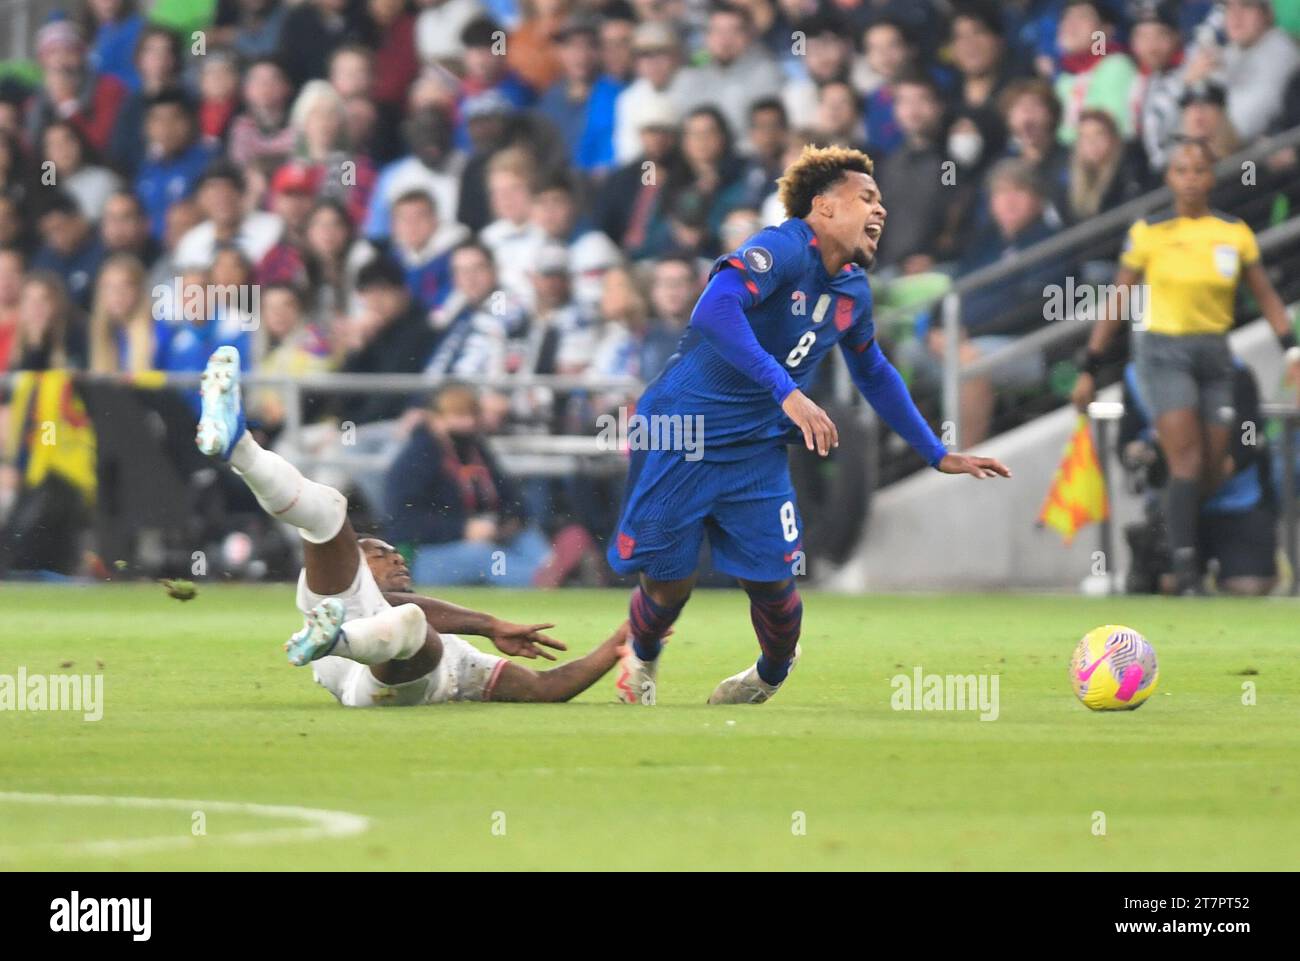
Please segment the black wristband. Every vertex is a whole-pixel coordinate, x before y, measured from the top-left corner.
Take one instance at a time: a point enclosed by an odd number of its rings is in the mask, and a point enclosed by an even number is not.
[[[1080,362],[1080,366],[1081,372],[1085,373],[1095,378],[1100,369],[1102,361],[1102,355],[1091,351],[1085,351]]]
[[[1300,346],[1294,331],[1289,331],[1277,337],[1282,350],[1286,351],[1294,347]]]

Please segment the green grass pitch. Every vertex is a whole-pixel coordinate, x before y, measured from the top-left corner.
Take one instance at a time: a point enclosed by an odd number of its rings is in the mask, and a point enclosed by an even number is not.
[[[709,707],[703,703],[718,680],[750,663],[756,651],[743,593],[697,591],[666,651],[655,708],[613,704],[612,675],[568,705],[457,704],[424,708],[347,710],[286,661],[279,645],[300,623],[290,586],[204,586],[189,604],[167,598],[160,586],[2,586],[0,674],[93,672],[103,662],[105,717],[93,723],[69,713],[0,712],[0,792],[138,797],[234,803],[202,814],[206,835],[193,836],[194,813],[182,806],[136,808],[0,801],[0,869],[493,869],[1295,869],[1300,866],[1300,673],[1295,602],[1034,596],[805,596],[804,659],[781,695],[763,707]],[[1065,673],[1071,650],[1084,631],[1110,621],[1143,630],[1157,648],[1161,671],[1159,691],[1136,713],[1092,714],[1074,700]],[[623,591],[550,593],[456,590],[445,597],[517,620],[553,620],[573,651],[586,651],[625,616]],[[929,674],[999,674],[1000,717],[981,722],[976,713],[894,711],[890,679],[919,665]],[[298,805],[367,817],[363,833],[314,841],[286,840],[273,832],[302,826],[246,805]],[[1243,704],[1244,683],[1255,685],[1257,704]]]

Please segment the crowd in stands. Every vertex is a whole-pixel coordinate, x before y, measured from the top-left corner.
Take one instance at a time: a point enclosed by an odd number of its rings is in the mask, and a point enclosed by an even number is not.
[[[35,64],[0,67],[0,372],[62,368],[125,373],[198,371],[215,346],[238,345],[249,371],[295,375],[328,371],[426,373],[464,380],[532,374],[653,378],[671,355],[714,259],[763,226],[783,220],[774,181],[805,144],[852,144],[873,156],[889,216],[874,275],[879,284],[935,273],[959,279],[1159,185],[1167,146],[1178,133],[1209,137],[1220,152],[1300,122],[1300,0],[1159,3],[1116,0],[305,0],[84,0],[50,19],[34,37]],[[448,411],[427,411],[409,397],[379,394],[313,398],[309,422],[376,426],[374,444],[408,465],[449,448]],[[593,416],[626,397],[521,391],[491,418],[497,426],[593,433]],[[1008,289],[988,289],[964,305],[963,357],[973,359],[1026,329],[1002,323]],[[413,517],[397,482],[376,489],[376,513],[400,517],[427,542],[463,542],[486,533],[473,510],[456,531],[442,519]],[[922,324],[908,350],[890,341],[919,382],[934,376],[944,348],[941,333]],[[283,398],[262,389],[249,395],[253,416],[272,440],[285,419]],[[203,295],[215,287],[258,290],[257,315]],[[490,503],[502,496],[498,471],[485,494],[440,480],[446,499]],[[1052,262],[1013,283],[1039,291],[1070,267]],[[540,518],[500,519],[532,532]]]

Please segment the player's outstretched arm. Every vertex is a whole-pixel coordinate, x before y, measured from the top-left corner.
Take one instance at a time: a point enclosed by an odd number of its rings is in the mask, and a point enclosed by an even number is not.
[[[487,613],[477,612],[438,599],[410,593],[386,592],[383,597],[393,606],[409,603],[417,604],[423,611],[430,626],[440,634],[465,634],[487,638],[501,651],[507,655],[556,660],[545,648],[563,651],[568,649],[564,643],[543,633],[555,625],[547,623],[543,624],[523,625],[505,621]]]
[[[537,671],[509,662],[505,664],[492,691],[491,699],[495,701],[551,703],[568,701],[587,689],[616,665],[626,649],[628,625],[625,621],[611,637],[585,656],[545,671]]]
[[[933,432],[917,408],[900,375],[873,340],[865,350],[858,351],[842,343],[841,347],[852,377],[859,390],[887,424],[910,444],[932,466],[944,474],[970,474],[978,478],[993,476],[1011,477],[1010,470],[995,459],[947,452],[942,442]]]

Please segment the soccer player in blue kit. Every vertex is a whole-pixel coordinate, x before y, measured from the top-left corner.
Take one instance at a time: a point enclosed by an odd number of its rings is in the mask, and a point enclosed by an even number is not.
[[[801,549],[801,526],[784,446],[800,439],[824,458],[838,443],[836,427],[824,411],[804,394],[821,360],[838,343],[857,387],[889,426],[942,473],[1010,477],[1010,471],[995,459],[948,452],[917,410],[904,383],[875,341],[870,288],[864,269],[872,264],[886,216],[870,157],[851,148],[809,146],[777,183],[788,220],[763,230],[715,262],[674,357],[641,396],[636,413],[652,424],[657,417],[691,418],[701,432],[692,458],[677,450],[633,450],[621,515],[607,556],[615,572],[641,575],[630,601],[631,643],[616,684],[621,701],[653,704],[660,647],[691,594],[701,542],[707,531],[715,569],[737,578],[750,597],[752,621],[762,653],[753,666],[719,683],[708,703],[763,703],[777,691],[798,659],[802,608],[792,569]]]

